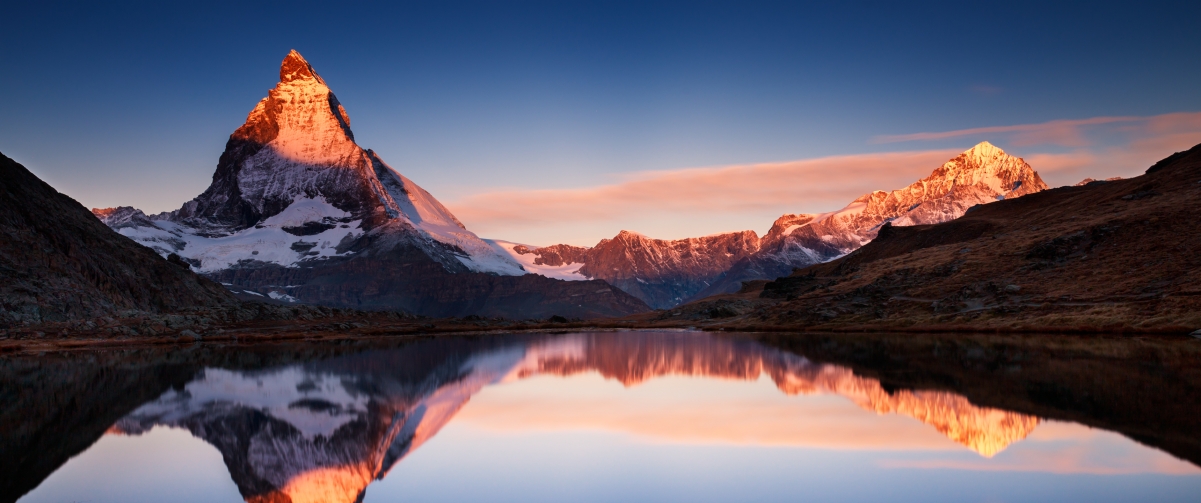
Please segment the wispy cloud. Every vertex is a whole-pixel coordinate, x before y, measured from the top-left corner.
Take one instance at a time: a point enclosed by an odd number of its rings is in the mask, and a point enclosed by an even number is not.
[[[1174,135],[1185,135],[1194,136],[1201,132],[1201,112],[1183,112],[1151,116],[1112,116],[1050,121],[1040,123],[972,128],[948,131],[876,136],[872,141],[877,144],[919,141],[932,141],[956,138],[988,136],[997,142],[1003,137],[1008,145],[1019,147],[1042,145],[1054,145],[1064,147],[1086,147],[1099,143],[1089,137],[1105,133],[1115,133],[1136,141],[1143,139],[1163,140]]]
[[[984,127],[938,132],[927,132],[897,135],[878,136],[873,139],[874,143],[890,143],[914,141],[927,141],[981,135],[1005,135],[1011,138],[1009,143],[1016,146],[1027,146],[1045,144],[1052,144],[1070,147],[1085,146],[1089,144],[1080,128],[1087,126],[1142,121],[1150,119],[1145,117],[1097,117],[1088,119],[1070,120],[1057,120],[1034,124]]]

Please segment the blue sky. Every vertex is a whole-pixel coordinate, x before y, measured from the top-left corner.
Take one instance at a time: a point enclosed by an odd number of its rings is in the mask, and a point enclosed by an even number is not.
[[[825,6],[796,3],[694,2],[423,2],[373,5],[362,3],[150,3],[5,5],[7,27],[0,35],[0,150],[87,206],[133,205],[153,212],[174,209],[206,188],[227,137],[277,79],[279,62],[290,48],[299,50],[321,73],[349,112],[357,141],[440,198],[481,235],[526,242],[591,244],[624,228],[668,238],[750,228],[762,233],[781,212],[836,210],[848,194],[831,187],[827,198],[811,196],[824,185],[818,177],[795,199],[744,211],[666,208],[629,213],[515,223],[491,220],[474,205],[501,200],[518,207],[551,191],[607,186],[675,170],[912,151],[961,151],[984,139],[1026,158],[1053,183],[1070,183],[1086,176],[1133,175],[1174,148],[1201,142],[1201,132],[1191,114],[1167,132],[1153,127],[1131,134],[1129,122],[1078,125],[1081,141],[1039,140],[995,130],[922,140],[884,141],[899,135],[1109,117],[1150,117],[1201,111],[1201,33],[1193,23],[1201,8],[1185,2],[1111,5],[1101,3],[867,4]],[[1034,164],[1038,155],[1076,156],[1073,162]],[[933,171],[933,166],[898,168],[910,179]],[[892,189],[897,181],[882,174],[878,189]],[[1150,146],[1154,135],[1174,140]]]

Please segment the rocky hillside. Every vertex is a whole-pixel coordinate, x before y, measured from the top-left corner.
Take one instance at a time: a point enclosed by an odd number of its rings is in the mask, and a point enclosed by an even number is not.
[[[231,134],[208,189],[176,211],[151,216],[129,206],[94,210],[112,229],[165,255],[176,254],[199,271],[246,295],[270,296],[274,300],[353,308],[401,309],[429,316],[584,317],[617,316],[648,310],[643,303],[599,280],[578,284],[537,276],[529,277],[518,261],[465,228],[436,198],[355,142],[349,115],[322,78],[300,54],[292,50],[282,61],[279,81],[251,111],[244,124]]]
[[[232,295],[219,285],[193,273],[181,262],[170,262],[149,249],[133,242],[112,231],[75,200],[58,192],[12,159],[0,154],[0,327],[29,322],[61,321],[111,315],[130,310],[157,313],[195,307],[214,307],[234,303]]]

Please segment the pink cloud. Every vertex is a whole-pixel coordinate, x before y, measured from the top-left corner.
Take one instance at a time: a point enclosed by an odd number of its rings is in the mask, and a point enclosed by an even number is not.
[[[451,200],[447,205],[472,230],[484,236],[542,245],[557,243],[591,245],[624,229],[639,232],[658,238],[671,239],[750,229],[763,233],[781,214],[833,211],[869,191],[899,189],[924,176],[961,151],[954,149],[838,156],[796,161],[640,172],[623,176],[608,184],[592,187],[552,189],[499,189]],[[1106,117],[881,137],[878,142],[932,140],[978,135],[996,136],[999,143],[1025,148],[1009,153],[1024,157],[1052,187],[1073,184],[1084,178],[1134,177],[1161,158],[1201,142],[1201,111],[1142,117]],[[1037,151],[1032,145],[1071,146],[1069,151]]]

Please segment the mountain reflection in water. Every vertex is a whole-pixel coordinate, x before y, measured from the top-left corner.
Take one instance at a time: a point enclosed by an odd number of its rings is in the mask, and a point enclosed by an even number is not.
[[[177,384],[117,420],[106,432],[111,435],[141,435],[157,427],[181,428],[217,448],[239,492],[247,502],[360,502],[369,484],[384,477],[399,463],[450,424],[474,396],[491,386],[542,378],[597,375],[630,387],[668,376],[739,381],[770,380],[782,395],[840,395],[867,413],[911,418],[986,459],[1031,435],[1041,423],[1037,416],[973,405],[966,397],[950,392],[885,388],[879,380],[858,375],[847,367],[822,363],[742,337],[686,332],[621,332],[533,336],[432,339],[390,348],[351,352],[283,365],[237,370],[208,366],[196,370],[186,384]],[[824,447],[862,448],[854,438],[871,438],[878,422],[847,426],[841,433],[825,432]],[[722,434],[697,425],[714,422],[685,414],[672,417],[673,426],[704,442],[707,434],[720,442]],[[481,424],[503,415],[503,410],[485,406],[470,419]],[[733,420],[706,427],[728,430],[753,421]],[[593,413],[592,421],[606,421],[606,413]],[[913,433],[884,431],[883,435],[905,436]],[[564,386],[563,396],[571,394],[571,386]],[[632,430],[654,430],[644,424]]]

